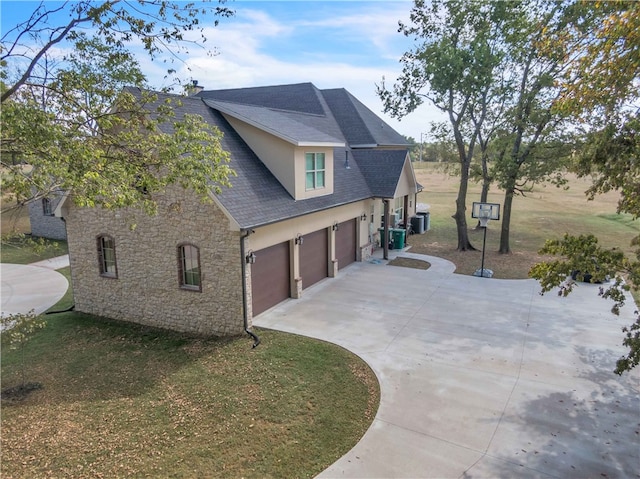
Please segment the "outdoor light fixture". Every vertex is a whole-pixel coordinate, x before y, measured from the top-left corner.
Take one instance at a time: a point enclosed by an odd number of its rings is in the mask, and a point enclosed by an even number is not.
[[[295,244],[300,245],[302,245],[304,240],[301,234],[299,232],[295,239]]]
[[[347,150],[345,150],[345,165],[344,163],[345,169],[349,169],[351,168],[349,162],[349,151]]]
[[[332,230],[334,231],[338,231],[339,227],[338,223],[337,222],[336,220],[332,226]]]
[[[362,221],[366,221],[367,220],[367,216],[366,213],[364,213],[360,216],[360,220]]]
[[[482,257],[481,268],[474,273],[475,276],[485,277],[485,271],[484,266],[486,242],[486,233],[489,220],[498,220],[500,217],[500,205],[495,203],[488,203],[474,202],[472,208],[472,218],[476,218],[480,221],[480,226],[484,229]],[[487,274],[487,277],[492,277],[494,273],[490,270],[486,270]]]
[[[254,252],[250,250],[248,254],[246,255],[245,259],[247,264],[254,264],[256,260],[256,256]]]

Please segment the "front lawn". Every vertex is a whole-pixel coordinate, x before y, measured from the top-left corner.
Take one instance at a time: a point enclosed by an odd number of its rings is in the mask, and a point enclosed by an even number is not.
[[[2,238],[1,247],[1,262],[5,263],[22,264],[28,264],[67,254],[68,252],[66,241],[39,238],[19,234]]]
[[[246,336],[232,339],[196,339],[71,312],[47,316],[48,327],[38,332],[26,348],[27,381],[41,382],[43,386],[21,401],[2,403],[2,458],[0,476],[7,478],[32,477],[229,477],[313,477],[352,448],[368,428],[376,412],[379,399],[378,384],[372,371],[358,358],[339,347],[315,340],[267,330],[257,330],[263,343],[251,350],[252,340]],[[11,387],[19,383],[18,353],[2,347],[2,388]]]

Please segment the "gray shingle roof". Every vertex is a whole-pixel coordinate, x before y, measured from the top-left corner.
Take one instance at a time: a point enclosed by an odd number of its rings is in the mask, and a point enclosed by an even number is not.
[[[344,146],[345,141],[339,131],[334,128],[332,134],[326,132],[332,130],[326,117],[318,117],[314,115],[310,120],[307,114],[286,112],[258,106],[239,104],[215,100],[205,99],[205,105],[255,126],[297,146],[311,145]]]
[[[370,131],[384,122],[343,89],[321,91],[309,83],[304,84],[211,91],[204,91],[196,96],[184,97],[159,93],[159,102],[169,97],[179,100],[182,106],[175,106],[176,119],[186,114],[197,114],[223,132],[222,146],[231,156],[230,166],[238,175],[229,179],[233,187],[223,189],[217,198],[242,228],[247,229],[374,197],[393,197],[406,157],[406,149],[394,150],[352,149],[348,143],[372,138],[375,144],[395,145],[402,137],[388,126],[383,126],[381,131]],[[279,182],[224,117],[223,113],[261,127],[296,144],[315,143],[330,143],[334,145],[334,194],[296,201]]]
[[[392,198],[394,197],[399,178],[402,172],[407,156],[407,150],[361,150],[357,149],[352,152],[354,158],[359,166],[370,189],[373,197]]]
[[[398,133],[346,90],[342,89],[334,89],[320,90],[351,147],[396,146],[407,147],[408,143],[403,136]]]
[[[212,99],[240,104],[258,106],[287,111],[319,115],[326,115],[316,87],[311,83],[301,83],[297,84],[246,88],[220,90],[202,91],[196,95],[206,99]]]

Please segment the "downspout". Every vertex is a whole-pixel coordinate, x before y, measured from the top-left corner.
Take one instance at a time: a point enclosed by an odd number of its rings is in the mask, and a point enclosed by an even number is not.
[[[242,283],[243,316],[243,320],[244,330],[254,341],[252,348],[256,348],[260,343],[260,339],[256,334],[249,330],[248,325],[247,291],[246,282],[246,266],[245,243],[245,238],[255,231],[248,229],[250,230],[241,230],[240,243],[241,261]]]
[[[384,234],[383,243],[384,243],[383,248],[383,259],[388,260],[390,256],[388,255],[389,249],[388,245],[389,241],[389,202],[391,202],[387,199],[383,199],[384,213],[384,225],[383,236]]]

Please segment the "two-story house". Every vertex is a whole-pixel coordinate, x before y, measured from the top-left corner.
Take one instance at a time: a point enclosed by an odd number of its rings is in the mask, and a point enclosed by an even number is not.
[[[78,208],[68,201],[60,208],[67,224],[68,242],[76,309],[84,312],[179,331],[210,335],[240,334],[251,325],[251,318],[287,299],[301,297],[306,289],[326,278],[333,278],[351,263],[368,258],[379,239],[378,232],[385,211],[401,222],[414,213],[417,185],[404,138],[344,89],[320,90],[310,83],[201,92],[189,97],[183,97],[175,115],[198,114],[225,133],[221,146],[231,154],[230,166],[238,175],[230,179],[233,186],[214,196],[212,204],[204,204],[187,191],[175,186],[158,198],[158,214],[153,217],[134,209],[108,211],[97,208]]]

